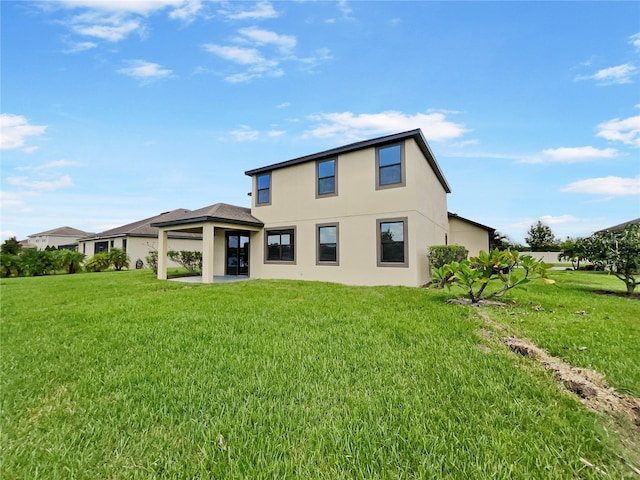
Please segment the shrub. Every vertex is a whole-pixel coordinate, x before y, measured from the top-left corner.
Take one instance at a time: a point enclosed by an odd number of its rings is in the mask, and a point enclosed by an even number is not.
[[[109,267],[111,263],[108,257],[108,253],[102,252],[94,255],[85,263],[85,267],[87,271],[92,272],[97,272],[105,270]]]
[[[129,268],[130,259],[126,253],[123,249],[113,248],[108,252],[107,256],[109,264],[113,265],[116,271],[120,271],[124,268]]]
[[[202,270],[202,253],[197,251],[186,251],[168,251],[167,256],[173,261],[181,265],[185,268],[191,273],[194,274]]]
[[[428,257],[431,268],[439,268],[447,264],[455,261],[459,262],[465,260],[468,255],[468,251],[464,246],[456,245],[438,245],[429,247]]]

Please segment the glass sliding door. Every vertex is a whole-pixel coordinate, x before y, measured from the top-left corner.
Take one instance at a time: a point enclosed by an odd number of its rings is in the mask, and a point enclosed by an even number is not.
[[[226,275],[249,275],[249,235],[245,232],[226,232]]]

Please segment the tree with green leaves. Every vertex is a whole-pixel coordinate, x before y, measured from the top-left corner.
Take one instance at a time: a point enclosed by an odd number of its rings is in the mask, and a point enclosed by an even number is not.
[[[15,236],[7,239],[5,241],[0,247],[1,253],[12,255],[18,255],[22,249],[22,245],[18,242]]]
[[[558,255],[558,260],[561,261],[566,260],[570,261],[574,270],[579,270],[581,261],[586,260],[586,239],[581,238],[572,239],[568,238],[560,244],[561,251]]]
[[[627,294],[631,295],[640,281],[640,224],[631,224],[618,231],[603,232],[592,235],[586,242],[586,249],[585,256],[591,261],[609,271],[625,283]]]
[[[555,250],[558,246],[558,242],[550,227],[543,224],[539,219],[536,224],[531,226],[525,239],[525,242],[530,246],[532,251],[544,251]]]
[[[69,274],[73,274],[79,272],[82,268],[82,263],[85,259],[85,255],[80,252],[66,249],[62,249],[57,251],[58,262],[60,269],[64,270]]]

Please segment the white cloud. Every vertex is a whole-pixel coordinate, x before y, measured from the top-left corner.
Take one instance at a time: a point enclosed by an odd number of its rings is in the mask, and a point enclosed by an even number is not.
[[[11,114],[0,114],[0,149],[15,149],[22,148],[29,153],[35,149],[35,147],[24,147],[26,137],[39,136],[43,134],[47,128],[47,126],[30,125],[24,116]]]
[[[48,181],[40,180],[30,181],[23,177],[11,177],[7,179],[8,183],[15,186],[24,187],[36,191],[52,191],[73,185],[72,179],[69,175],[65,175],[56,180]]]
[[[90,42],[73,42],[69,43],[69,47],[63,52],[71,54],[77,53],[95,48],[97,47],[97,43],[93,42]]]
[[[271,131],[270,131],[266,134],[270,137],[278,137],[283,135],[287,132],[284,130],[273,130]]]
[[[603,86],[631,83],[633,77],[636,73],[637,68],[629,63],[607,68],[600,70],[594,74],[590,75],[581,75],[576,77],[575,80],[592,80],[596,81],[596,84]]]
[[[79,35],[88,36],[115,43],[124,39],[134,32],[143,34],[145,30],[144,17],[170,8],[168,18],[191,22],[202,8],[201,0],[54,0],[48,3],[46,7],[57,6],[73,10],[79,10],[83,12],[64,21],[70,30]],[[79,47],[88,47],[90,43],[86,42]]]
[[[140,22],[133,20],[123,21],[119,19],[110,19],[111,25],[91,25],[81,24],[72,26],[72,30],[76,33],[81,35],[94,37],[112,42],[117,42],[125,38],[131,33],[141,28]]]
[[[35,166],[29,166],[17,167],[16,170],[23,171],[39,171],[58,168],[65,167],[75,166],[79,166],[81,164],[73,161],[65,160],[58,160],[54,161],[51,161],[41,165]]]
[[[617,150],[612,148],[600,149],[590,146],[582,147],[563,147],[552,149],[547,149],[543,151],[541,155],[520,160],[519,163],[577,163],[599,159],[612,158],[618,154]]]
[[[624,178],[615,176],[611,176],[599,178],[587,179],[574,182],[562,189],[563,192],[580,193],[603,195],[621,196],[630,195],[640,195],[640,174],[634,178]]]
[[[239,33],[257,45],[273,44],[284,54],[288,54],[294,49],[297,43],[296,37],[289,35],[281,35],[271,31],[260,29],[256,27],[251,27],[247,28],[239,29]]]
[[[160,64],[139,60],[133,60],[129,62],[130,67],[123,68],[118,70],[119,73],[126,75],[145,82],[166,78],[172,76],[172,70],[164,68]]]
[[[640,50],[640,31],[639,33],[629,36],[629,43],[633,45],[636,49]]]
[[[426,138],[430,141],[441,141],[456,138],[468,131],[463,125],[446,120],[445,114],[439,113],[432,113],[428,114],[418,113],[413,115],[395,111],[388,111],[380,113],[355,115],[351,112],[344,112],[313,115],[309,119],[320,123],[317,126],[305,132],[305,136],[322,138],[333,137],[338,137],[348,140],[357,140],[377,135],[400,132],[421,128]]]
[[[202,47],[207,51],[226,59],[242,65],[257,64],[262,63],[266,61],[256,49],[250,48],[245,48],[233,46],[225,46],[213,44],[206,44]]]
[[[192,22],[202,8],[202,4],[200,0],[188,0],[183,3],[183,5],[175,8],[168,16],[173,19],[178,19],[187,22]]]
[[[620,119],[616,118],[600,124],[597,127],[597,136],[613,141],[618,141],[633,146],[640,147],[640,115],[635,116],[624,119]]]
[[[219,12],[230,19],[238,20],[253,19],[269,19],[278,17],[278,14],[275,10],[270,2],[266,1],[262,1],[255,4],[254,8],[247,10],[238,10],[234,11],[222,10]],[[242,2],[238,2],[234,5],[242,4]]]
[[[249,70],[229,75],[224,78],[231,83],[236,83],[247,82],[254,79],[266,76],[271,77],[279,77],[284,75],[284,71],[280,68],[278,61],[265,59],[258,50],[251,48],[245,48],[233,46],[224,46],[212,44],[207,44],[202,47],[207,51],[238,64],[243,65],[249,65]]]
[[[234,140],[239,141],[253,141],[258,139],[260,135],[260,132],[251,128],[247,126],[244,126],[239,129],[228,132]]]

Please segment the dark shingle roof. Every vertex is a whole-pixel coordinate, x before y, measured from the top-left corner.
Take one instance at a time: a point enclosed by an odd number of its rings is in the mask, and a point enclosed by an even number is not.
[[[195,210],[183,212],[183,214],[177,215],[172,218],[166,218],[160,219],[152,223],[153,227],[160,227],[176,225],[181,225],[208,221],[230,223],[232,224],[257,226],[262,227],[264,224],[259,220],[251,215],[251,210],[248,208],[231,205],[223,203],[218,203]]]
[[[409,131],[385,136],[373,139],[362,141],[313,154],[255,169],[246,171],[245,174],[251,176],[261,173],[269,172],[274,170],[308,162],[314,161],[360,150],[398,142],[411,138],[415,140],[441,184],[447,193],[451,193],[451,189],[444,176],[420,128]]]
[[[166,221],[170,220],[190,212],[188,209],[180,208],[151,217],[121,226],[82,238],[83,241],[105,238],[121,237],[125,236],[144,237],[157,237],[158,233],[158,228],[151,225],[153,222]],[[184,232],[183,236],[188,237],[200,238],[200,235],[188,234]]]
[[[640,224],[640,218],[639,218],[632,220],[616,225],[597,231],[596,233],[600,233],[613,232],[622,230],[628,226],[634,224]]]
[[[60,227],[46,231],[33,234],[27,237],[44,236],[66,236],[79,238],[88,235],[92,235],[92,232],[87,232],[68,226]]]

